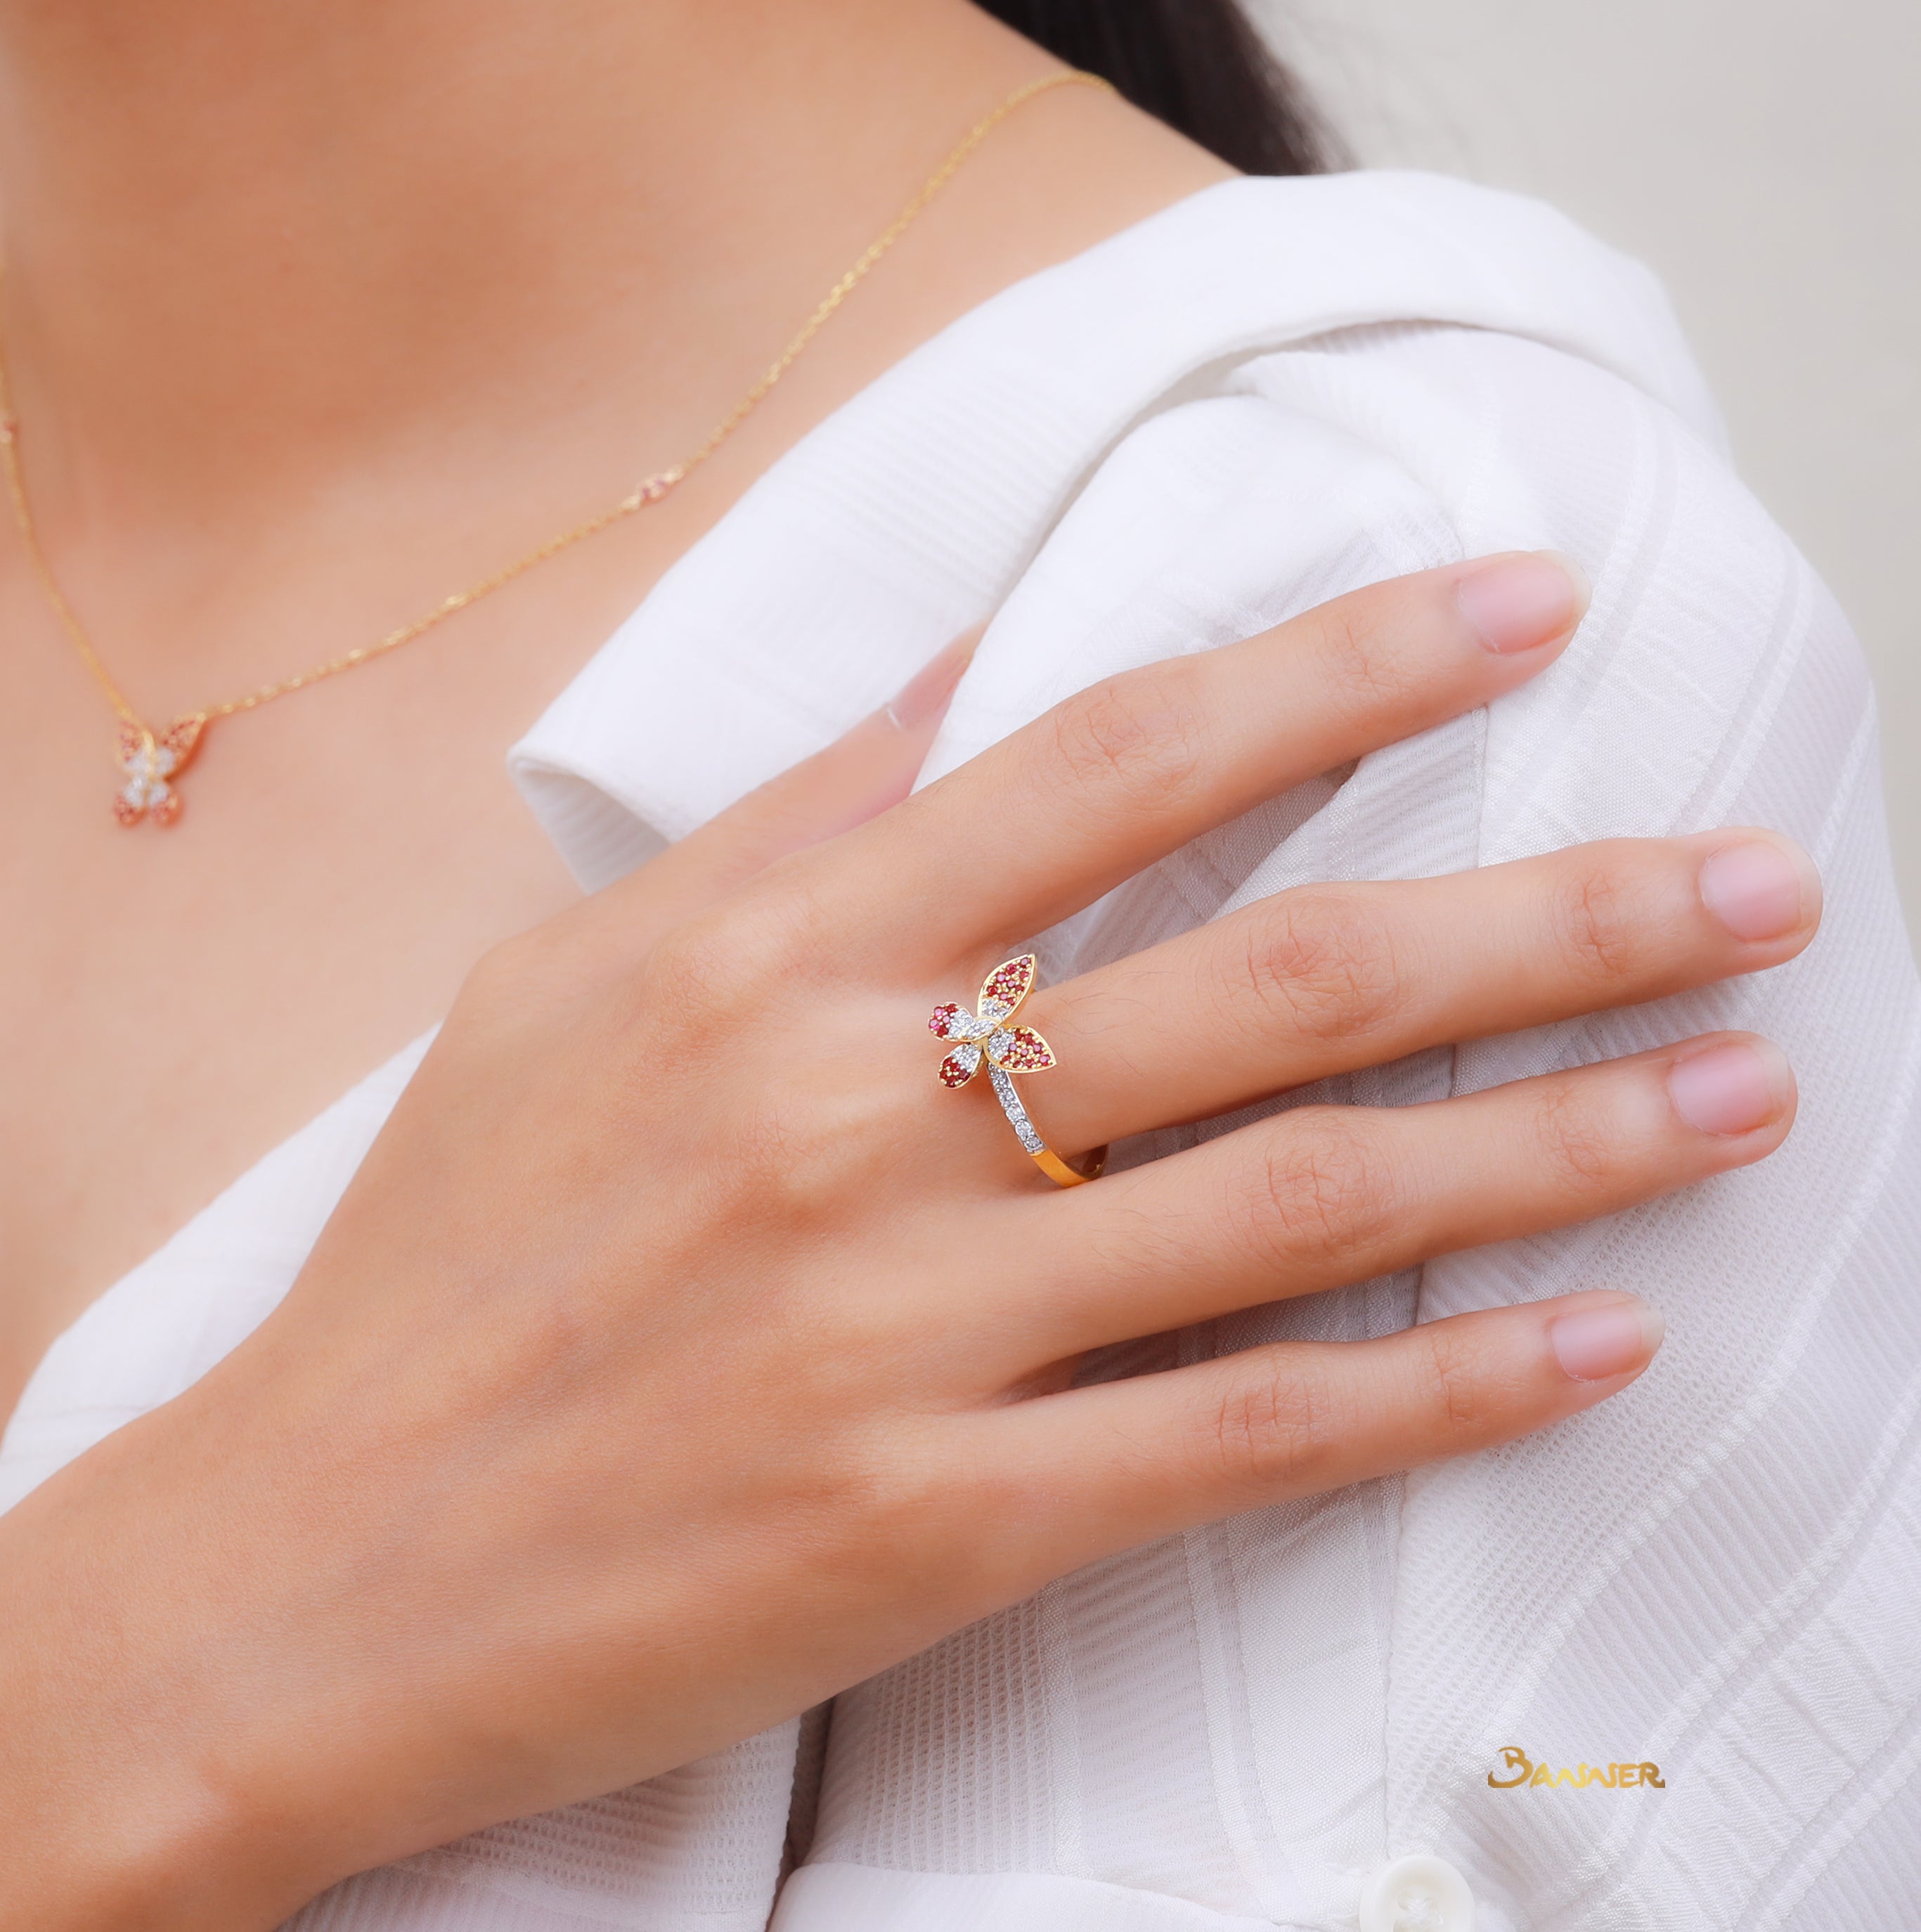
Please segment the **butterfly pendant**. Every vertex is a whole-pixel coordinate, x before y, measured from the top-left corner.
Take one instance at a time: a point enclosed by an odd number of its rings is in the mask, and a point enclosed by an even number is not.
[[[193,757],[206,722],[205,715],[193,714],[175,720],[160,737],[135,719],[122,719],[119,729],[118,761],[125,782],[113,802],[114,815],[121,826],[131,826],[146,818],[160,827],[171,825],[179,816],[182,801],[169,780],[175,779]]]
[[[1036,956],[1030,954],[1005,962],[994,970],[981,987],[977,1014],[951,1003],[937,1007],[928,1024],[936,1036],[958,1042],[940,1064],[938,1078],[951,1089],[962,1087],[974,1077],[984,1060],[1007,1073],[1032,1073],[1051,1068],[1057,1063],[1047,1042],[1032,1028],[1007,1024],[1032,989],[1036,974]]]

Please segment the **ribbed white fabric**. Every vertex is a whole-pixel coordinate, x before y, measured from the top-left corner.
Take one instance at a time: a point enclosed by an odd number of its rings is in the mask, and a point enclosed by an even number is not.
[[[1599,836],[1761,821],[1801,837],[1827,873],[1828,924],[1803,961],[1757,981],[1404,1063],[1322,1090],[1362,1102],[1437,1096],[1731,1024],[1781,1040],[1802,1076],[1801,1124],[1773,1161],[1612,1220],[1119,1352],[1104,1372],[1202,1356],[1275,1334],[1359,1336],[1455,1310],[1602,1284],[1647,1293],[1669,1317],[1669,1343],[1644,1381],[1601,1411],[1503,1451],[1214,1527],[1084,1570],[837,1700],[807,1861],[780,1893],[778,1932],[1329,1932],[1352,1927],[1366,1875],[1392,1856],[1432,1850],[1467,1874],[1485,1932],[1851,1932],[1907,1924],[1921,1894],[1921,1006],[1882,850],[1871,699],[1845,624],[1806,566],[1732,478],[1694,370],[1648,279],[1539,206],[1423,176],[1365,176],[1221,186],[985,304],[887,375],[796,448],[669,577],[513,754],[523,789],[585,883],[604,883],[878,704],[951,637],[996,611],[930,768],[944,770],[1098,674],[1244,635],[1356,584],[1472,553],[1551,544],[1581,559],[1596,585],[1592,613],[1563,662],[1523,692],[1201,840],[1042,942],[1051,974],[1116,956],[1299,880],[1428,874]],[[616,1798],[497,1829],[338,1888],[294,1921],[300,1932],[745,1932],[773,1910],[795,1762],[792,1725]],[[69,1330],[35,1378],[0,1453],[0,1503],[202,1372],[272,1305],[411,1067],[404,1056],[271,1156]],[[1491,1790],[1485,1778],[1509,1744],[1553,1765],[1657,1760],[1665,1788]]]

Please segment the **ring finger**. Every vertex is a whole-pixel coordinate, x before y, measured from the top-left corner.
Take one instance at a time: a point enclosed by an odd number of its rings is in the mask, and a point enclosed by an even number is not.
[[[1053,1046],[1061,1069],[1028,1083],[1023,1096],[1044,1138],[1071,1150],[1226,1112],[1281,1090],[1440,1044],[1516,1030],[1652,998],[1780,963],[1803,950],[1819,920],[1819,878],[1800,848],[1770,832],[1730,831],[1668,839],[1608,841],[1449,878],[1397,883],[1314,886],[1281,893],[1179,938],[1036,994],[1023,1014]]]

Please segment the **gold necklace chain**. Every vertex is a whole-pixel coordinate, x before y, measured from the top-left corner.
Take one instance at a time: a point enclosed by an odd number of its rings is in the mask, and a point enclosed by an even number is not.
[[[148,817],[164,826],[178,818],[181,801],[173,784],[211,722],[251,710],[379,658],[407,644],[556,555],[663,500],[718,449],[768,396],[839,308],[1002,121],[1035,97],[1060,87],[1079,84],[1112,92],[1106,80],[1086,73],[1066,70],[1017,88],[972,128],[889,225],[838,280],[757,382],[723,416],[691,454],[646,478],[607,510],[556,536],[469,587],[446,596],[428,611],[373,642],[232,699],[182,716],[160,734],[145,723],[107,668],[61,588],[43,548],[28,504],[4,355],[0,350],[0,443],[15,518],[31,567],[67,640],[120,720],[118,763],[125,782],[115,802],[115,816],[128,826]]]

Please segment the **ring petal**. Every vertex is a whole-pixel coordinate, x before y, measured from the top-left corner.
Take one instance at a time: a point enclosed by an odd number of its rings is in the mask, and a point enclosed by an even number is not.
[[[1052,1068],[1058,1064],[1054,1054],[1042,1036],[1029,1027],[997,1030],[988,1042],[987,1052],[993,1063],[1010,1073],[1032,1073]]]
[[[1005,961],[990,974],[982,986],[978,1005],[981,1017],[998,1023],[1011,1016],[1033,988],[1037,970],[1036,956],[1031,953]]]
[[[978,1071],[983,1058],[982,1049],[977,1045],[964,1044],[955,1048],[941,1062],[938,1071],[940,1081],[950,1089],[964,1086]]]

